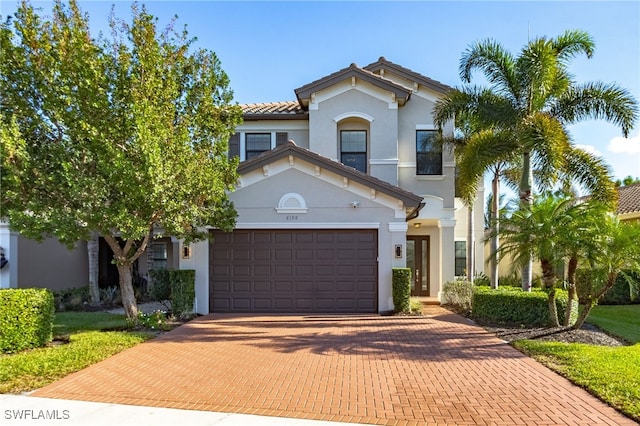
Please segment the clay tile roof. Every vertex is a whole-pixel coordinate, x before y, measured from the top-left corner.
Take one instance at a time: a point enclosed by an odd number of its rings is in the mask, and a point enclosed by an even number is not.
[[[314,81],[294,90],[301,105],[307,106],[308,100],[312,93],[326,88],[352,77],[357,76],[363,80],[393,92],[401,102],[408,100],[412,92],[412,90],[379,75],[369,70],[359,67],[354,62],[347,67]]]
[[[253,104],[248,104],[240,105],[242,112],[246,115],[286,115],[295,115],[304,114],[304,112],[297,101],[286,101],[282,102],[269,102]]]
[[[636,183],[628,186],[623,186],[618,188],[618,206],[617,213],[620,214],[640,212],[640,183]]]
[[[438,92],[444,93],[452,89],[452,87],[406,68],[387,60],[385,57],[380,57],[377,61],[362,68],[375,73],[378,72],[382,69],[387,69],[409,80],[413,80],[422,85]]]

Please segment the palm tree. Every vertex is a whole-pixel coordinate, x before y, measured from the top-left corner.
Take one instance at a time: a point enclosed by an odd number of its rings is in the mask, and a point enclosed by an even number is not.
[[[598,222],[592,224],[597,229],[595,243],[588,246],[581,268],[589,272],[583,278],[579,286],[586,291],[579,295],[582,308],[577,320],[572,328],[576,329],[580,328],[588,316],[591,310],[598,302],[614,285],[619,275],[629,279],[626,275],[625,270],[640,270],[640,251],[637,244],[640,239],[640,222],[621,222],[614,214],[604,215]]]
[[[460,77],[466,83],[470,83],[473,71],[480,70],[490,83],[490,88],[467,87],[453,90],[436,104],[433,121],[440,127],[460,114],[473,116],[480,131],[468,140],[468,149],[458,157],[459,176],[471,183],[480,181],[488,169],[500,162],[513,161],[515,156],[520,157],[521,175],[519,186],[520,209],[530,209],[533,202],[533,167],[540,171],[540,185],[547,188],[561,180],[573,179],[594,197],[613,202],[615,191],[606,168],[598,159],[574,146],[566,126],[587,119],[603,119],[621,128],[623,135],[627,136],[637,118],[638,108],[636,100],[625,90],[614,84],[605,84],[600,82],[577,84],[568,72],[569,61],[581,53],[591,58],[594,50],[594,42],[588,33],[578,30],[570,30],[555,38],[541,37],[531,41],[515,57],[495,41],[487,40],[476,43],[464,52],[460,64]],[[523,264],[522,275],[523,290],[531,289],[531,260]]]
[[[550,316],[550,322],[555,326],[559,326],[558,316],[556,306],[556,296],[557,284],[560,278],[557,273],[557,266],[570,256],[574,247],[573,242],[582,229],[582,223],[579,219],[587,204],[577,204],[571,199],[567,197],[560,198],[552,196],[535,199],[530,209],[517,209],[503,219],[500,231],[503,243],[501,252],[512,256],[515,262],[522,264],[528,261],[532,257],[540,261],[542,273],[542,282],[547,293]]]

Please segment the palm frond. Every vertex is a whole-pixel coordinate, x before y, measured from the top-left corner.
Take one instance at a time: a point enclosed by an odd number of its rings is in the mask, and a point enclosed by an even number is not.
[[[617,195],[609,166],[600,158],[588,152],[576,147],[573,147],[565,153],[565,163],[563,169],[563,179],[567,181],[572,181],[583,187],[594,200],[598,200],[611,206],[615,203]]]
[[[580,85],[574,85],[564,93],[550,111],[550,114],[568,124],[574,123],[586,119],[603,119],[621,128],[623,135],[626,137],[638,119],[638,101],[626,90],[613,83],[607,84],[600,82],[593,82]]]
[[[467,143],[463,148],[456,152],[456,156],[458,171],[458,189],[461,197],[466,201],[472,201],[478,184],[482,179],[485,173],[498,163],[512,161],[518,154],[518,144],[512,133],[504,131],[499,132],[490,129],[481,131],[475,133],[468,138]]]
[[[585,54],[587,58],[591,58],[595,49],[595,44],[593,38],[586,31],[580,30],[566,30],[563,34],[555,38],[552,42],[553,46],[556,51],[559,58],[565,65],[568,60],[580,54]]]
[[[515,63],[513,55],[504,49],[500,44],[492,40],[488,39],[483,41],[477,42],[466,49],[461,58],[459,68],[461,80],[470,83],[472,71],[477,69],[485,75],[489,82],[493,84],[497,91],[503,95],[515,98],[517,94],[520,90],[514,69]]]

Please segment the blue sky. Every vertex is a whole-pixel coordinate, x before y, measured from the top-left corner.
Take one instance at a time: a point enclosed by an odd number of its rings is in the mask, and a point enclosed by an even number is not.
[[[584,29],[592,35],[597,46],[593,59],[576,58],[570,68],[578,82],[591,81],[615,82],[629,90],[640,101],[640,1],[446,1],[392,1],[259,2],[179,1],[142,1],[163,26],[174,15],[178,15],[178,26],[186,24],[190,35],[198,38],[197,45],[216,52],[230,78],[236,102],[244,103],[295,100],[294,89],[353,63],[363,66],[377,60],[380,56],[451,86],[461,86],[457,67],[462,53],[473,42],[488,38],[494,39],[515,54],[530,38],[558,35],[567,29]],[[575,143],[594,151],[605,158],[612,168],[615,177],[640,176],[640,122],[626,140],[622,139],[620,129],[601,121],[590,121],[569,127]],[[111,6],[115,4],[116,15],[124,18],[130,16],[129,1],[80,1],[81,8],[90,14],[93,29],[104,29]],[[0,14],[4,17],[15,10],[16,1],[0,0]],[[32,1],[46,13],[50,12],[51,2]],[[483,82],[479,74],[473,81]]]

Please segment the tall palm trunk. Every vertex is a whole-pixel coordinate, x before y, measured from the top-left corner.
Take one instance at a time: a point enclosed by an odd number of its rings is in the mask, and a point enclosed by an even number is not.
[[[467,270],[467,278],[468,282],[473,283],[474,277],[475,264],[474,260],[474,248],[475,244],[474,237],[474,213],[473,204],[470,204],[468,208],[468,218],[467,241],[467,254],[466,252],[467,258],[466,264]]]
[[[526,151],[523,155],[523,171],[520,183],[520,207],[521,209],[530,211],[533,204],[532,187],[531,158],[531,153]],[[522,268],[522,290],[530,293],[532,285],[532,258],[531,253],[527,253]]]
[[[500,242],[498,232],[499,234],[499,211],[500,199],[499,201],[500,188],[499,173],[496,171],[492,180],[492,186],[491,219],[492,234],[490,245],[491,256],[490,273],[490,283],[492,288],[497,289],[499,284],[499,260],[500,262],[499,254]]]
[[[92,231],[91,237],[87,242],[88,265],[89,281],[89,288],[91,304],[96,305],[100,303],[99,279],[99,238],[98,233]]]

